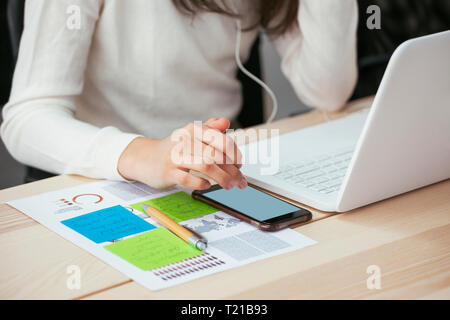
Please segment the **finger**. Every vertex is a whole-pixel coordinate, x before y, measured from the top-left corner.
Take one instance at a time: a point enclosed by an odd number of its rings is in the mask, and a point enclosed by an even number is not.
[[[202,154],[201,154],[204,158],[211,159],[211,163],[215,163],[219,165],[226,164],[228,164],[233,165],[239,169],[243,166],[239,165],[233,164],[233,161],[220,151],[212,146],[201,141],[202,145]],[[196,154],[194,149],[194,153]],[[200,156],[200,154],[197,155]]]
[[[210,145],[216,149],[221,152],[227,157],[226,162],[227,164],[231,164],[242,165],[242,155],[234,141],[231,137],[227,135],[214,130],[209,129],[208,127],[204,127],[202,136],[194,136],[194,138],[201,139],[201,141],[208,145]]]
[[[217,120],[219,119],[215,117],[208,119],[205,123],[205,125],[208,125],[216,121]]]
[[[207,159],[193,155],[189,163],[184,163],[181,169],[187,169],[196,171],[208,177],[216,182],[225,189],[229,190],[240,183],[240,176],[233,176],[227,172],[223,170],[216,164],[211,162]]]
[[[230,122],[228,119],[224,118],[219,118],[221,119],[215,118],[211,118],[204,124],[207,126],[212,129],[215,129],[221,132],[225,132],[230,126]]]
[[[182,185],[191,189],[196,190],[205,190],[211,187],[211,185],[208,180],[193,175],[188,172],[179,169],[175,169],[172,173],[172,178],[177,184]]]
[[[203,125],[203,126],[194,123],[190,123],[177,133],[177,137],[180,136],[184,137],[185,147],[190,149],[194,148],[194,150],[200,141],[213,147],[227,156],[225,163],[230,164],[235,164],[238,168],[242,167],[242,155],[238,148],[231,137],[216,130]],[[194,153],[200,154],[198,149]]]
[[[229,174],[236,179],[237,179],[235,185],[240,189],[244,189],[246,188],[248,184],[245,176],[241,173],[242,172],[235,167],[237,166],[224,164],[225,165],[219,165],[220,168]]]
[[[221,152],[216,149],[210,145],[206,144],[202,142],[202,147],[203,151],[202,154],[203,158],[207,159],[211,159],[211,163],[215,163],[219,165],[228,163],[227,162],[227,157]]]
[[[233,185],[237,186],[240,189],[245,189],[248,185],[246,179],[241,172],[235,165],[231,164],[226,164],[224,158],[226,158],[222,153],[218,151],[214,148],[209,145],[204,144],[203,147],[204,148],[203,155],[203,159],[209,163],[213,163],[217,164],[220,168],[229,174],[233,179]]]

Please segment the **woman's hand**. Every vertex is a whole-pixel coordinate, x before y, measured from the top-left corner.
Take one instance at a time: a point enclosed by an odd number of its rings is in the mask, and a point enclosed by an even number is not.
[[[247,181],[240,171],[242,155],[232,139],[222,132],[229,128],[230,122],[226,119],[214,119],[209,120],[203,125],[191,123],[183,128],[177,130],[170,136],[161,140],[140,137],[135,139],[129,144],[120,157],[118,165],[118,171],[125,179],[139,181],[156,188],[164,188],[178,184],[197,190],[207,189],[211,186],[208,180],[192,174],[190,170],[196,171],[215,181],[225,189],[229,190],[235,186],[243,190],[247,185]]]

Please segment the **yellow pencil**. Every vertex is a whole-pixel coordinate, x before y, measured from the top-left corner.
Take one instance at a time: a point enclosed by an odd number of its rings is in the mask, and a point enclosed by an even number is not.
[[[178,223],[156,208],[143,203],[141,206],[147,215],[155,220],[163,226],[169,230],[188,243],[203,251],[207,248],[207,240],[199,237],[191,231]]]

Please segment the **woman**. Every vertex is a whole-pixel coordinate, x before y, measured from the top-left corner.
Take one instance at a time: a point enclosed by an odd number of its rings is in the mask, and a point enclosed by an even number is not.
[[[210,186],[207,180],[192,174],[190,170],[198,171],[228,189],[233,187],[246,188],[246,181],[240,171],[240,159],[232,140],[222,133],[237,115],[241,104],[240,87],[235,75],[237,69],[234,57],[238,18],[244,29],[241,40],[240,57],[245,60],[261,26],[271,38],[282,59],[282,69],[305,104],[325,110],[336,110],[342,107],[352,92],[356,79],[356,59],[355,38],[357,19],[357,0],[250,0],[246,1],[230,0],[27,0],[25,12],[25,25],[10,100],[4,109],[1,135],[11,154],[25,164],[55,173],[77,174],[98,178],[136,180],[158,188],[179,184],[195,189],[204,189]],[[192,161],[174,161],[175,142],[170,137],[171,132],[183,126],[189,142],[200,141],[207,153],[188,150]],[[205,135],[193,138],[194,120],[211,119],[202,126]],[[193,144],[185,143],[178,152],[185,152]]]

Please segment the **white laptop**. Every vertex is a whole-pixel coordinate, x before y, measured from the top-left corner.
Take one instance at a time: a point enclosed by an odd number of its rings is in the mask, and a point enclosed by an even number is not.
[[[269,175],[263,173],[264,164],[248,164],[249,151],[261,145],[253,144],[241,147],[244,157],[243,172],[251,183],[263,188],[323,211],[347,211],[450,178],[450,31],[448,31],[407,41],[397,48],[390,61],[371,108],[352,114],[340,119],[279,136],[279,171]]]

